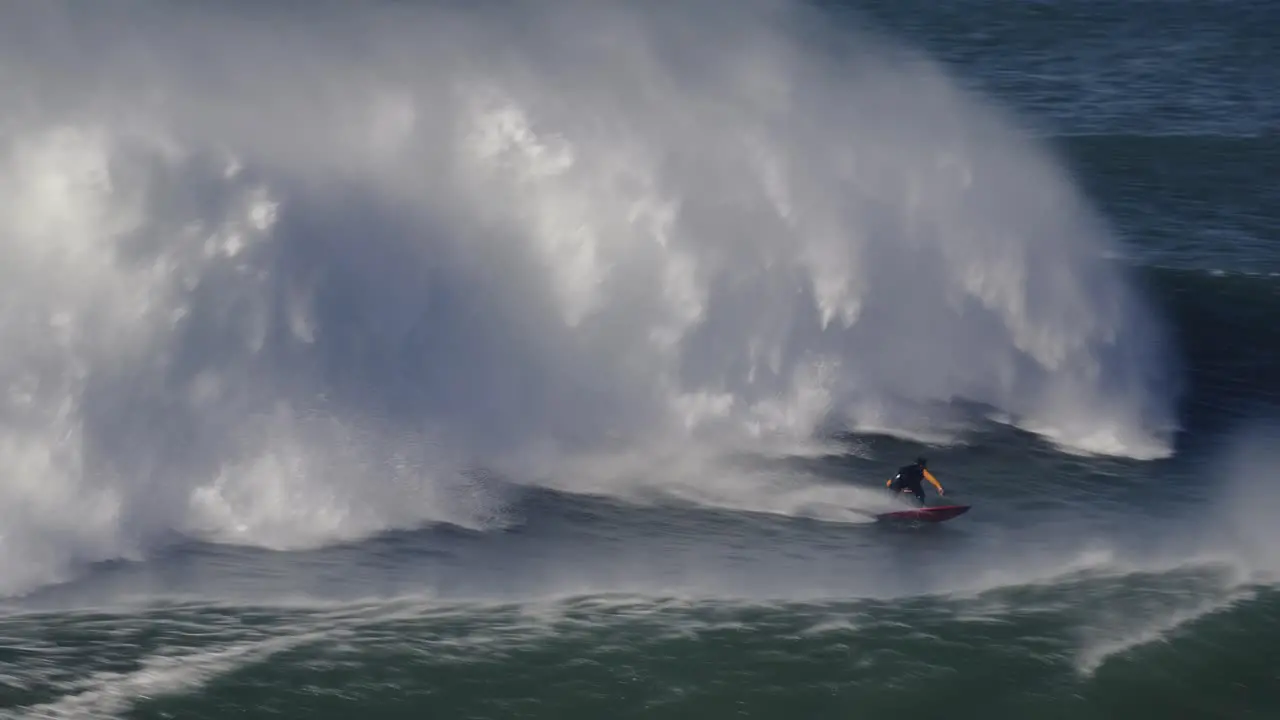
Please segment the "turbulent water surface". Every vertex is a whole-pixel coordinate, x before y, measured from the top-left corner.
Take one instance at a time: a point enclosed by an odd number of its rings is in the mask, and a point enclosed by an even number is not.
[[[0,715],[8,717],[954,717],[1273,717],[1280,713],[1280,624],[1274,467],[1280,462],[1280,10],[1264,2],[1007,2],[591,1],[451,3],[425,1],[361,3],[25,3],[0,8]],[[896,506],[883,481],[919,453],[968,514],[938,527],[884,527],[873,516]]]

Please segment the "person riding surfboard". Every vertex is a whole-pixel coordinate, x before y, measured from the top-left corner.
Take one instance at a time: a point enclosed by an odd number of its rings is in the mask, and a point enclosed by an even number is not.
[[[886,487],[898,492],[909,491],[914,495],[921,507],[926,505],[925,495],[922,488],[922,480],[928,480],[936,489],[939,496],[945,496],[945,492],[941,484],[927,469],[927,459],[922,456],[916,459],[915,463],[901,467],[895,476],[886,482]]]

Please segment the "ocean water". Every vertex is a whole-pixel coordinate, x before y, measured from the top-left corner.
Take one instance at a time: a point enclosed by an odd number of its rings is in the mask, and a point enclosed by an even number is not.
[[[495,718],[698,717],[1271,718],[1280,716],[1280,485],[1280,100],[1280,7],[1257,1],[862,2],[553,0],[536,2],[78,3],[53,1],[0,7],[0,716],[18,718]],[[941,525],[893,528],[873,519],[896,504],[883,482],[919,453],[967,514]]]

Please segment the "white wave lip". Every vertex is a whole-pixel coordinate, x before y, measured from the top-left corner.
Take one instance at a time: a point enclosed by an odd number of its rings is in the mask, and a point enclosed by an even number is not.
[[[437,519],[484,527],[499,513],[502,499],[461,480],[473,464],[553,473],[562,458],[656,447],[792,444],[836,425],[926,433],[953,420],[931,414],[953,399],[982,403],[1074,450],[1144,456],[1168,453],[1171,408],[1159,326],[1112,263],[1109,232],[1050,156],[929,63],[779,3],[687,4],[679,9],[565,1],[483,8],[326,5],[288,16],[284,7],[37,4],[0,9],[0,387],[0,457],[7,473],[1,490],[0,590],[12,592],[60,577],[73,562],[138,553],[166,531],[289,549]]]

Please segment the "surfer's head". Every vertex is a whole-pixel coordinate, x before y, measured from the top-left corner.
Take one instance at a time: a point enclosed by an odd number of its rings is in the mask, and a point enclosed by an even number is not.
[[[916,464],[923,468],[927,466],[927,459],[923,456],[921,456],[916,459]]]

